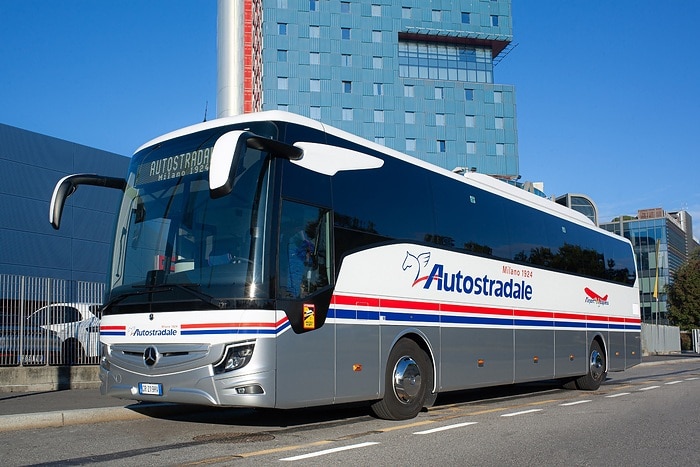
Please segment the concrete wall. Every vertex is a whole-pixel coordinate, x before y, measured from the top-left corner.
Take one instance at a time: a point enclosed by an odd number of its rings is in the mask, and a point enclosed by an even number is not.
[[[654,325],[642,323],[642,329],[641,333],[642,341],[642,355],[649,355],[667,354],[681,351],[680,342],[680,329],[677,327],[662,325]]]
[[[91,366],[50,366],[28,367],[6,367],[0,368],[0,393],[21,392],[36,392],[69,389],[98,389],[100,384],[99,375],[99,366],[93,365]]]

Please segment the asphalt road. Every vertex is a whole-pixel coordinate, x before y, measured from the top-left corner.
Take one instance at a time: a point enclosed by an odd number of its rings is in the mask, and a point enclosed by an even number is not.
[[[272,463],[302,463],[306,465],[550,465],[700,465],[700,449],[697,445],[697,433],[700,416],[700,358],[644,364],[622,373],[611,373],[607,382],[596,392],[565,391],[550,383],[530,384],[441,395],[435,407],[410,421],[392,422],[375,419],[364,406],[319,408],[291,411],[262,411],[235,409],[148,412],[144,407],[138,418],[68,424],[54,428],[40,428],[0,432],[0,453],[4,465],[28,465],[37,464],[78,465],[96,463],[107,465],[268,465]],[[122,406],[114,409],[137,412]]]

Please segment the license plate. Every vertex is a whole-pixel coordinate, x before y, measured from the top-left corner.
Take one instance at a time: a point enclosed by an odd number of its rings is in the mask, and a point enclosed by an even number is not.
[[[153,395],[162,396],[163,392],[162,391],[162,384],[158,383],[139,383],[138,387],[139,391],[139,394],[144,395]]]

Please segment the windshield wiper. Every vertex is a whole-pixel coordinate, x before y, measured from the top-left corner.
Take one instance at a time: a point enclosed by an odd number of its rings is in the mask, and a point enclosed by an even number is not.
[[[135,285],[131,286],[140,290],[123,293],[103,305],[103,311],[129,297],[146,294],[166,292],[176,289],[184,291],[206,303],[207,303],[219,309],[225,309],[229,304],[229,300],[222,300],[194,289],[194,287],[200,287],[200,284],[192,283],[174,283],[170,284],[161,284],[152,286],[140,285]]]

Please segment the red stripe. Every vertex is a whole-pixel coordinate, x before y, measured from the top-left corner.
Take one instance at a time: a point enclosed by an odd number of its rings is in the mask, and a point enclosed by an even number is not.
[[[614,322],[636,324],[641,322],[641,318],[632,318],[558,312],[527,310],[522,310],[506,308],[486,307],[470,305],[461,305],[449,303],[422,302],[405,300],[370,298],[345,295],[333,295],[333,304],[355,306],[359,305],[380,308],[396,308],[413,310],[460,313],[481,314],[503,316],[528,317],[580,321]]]

